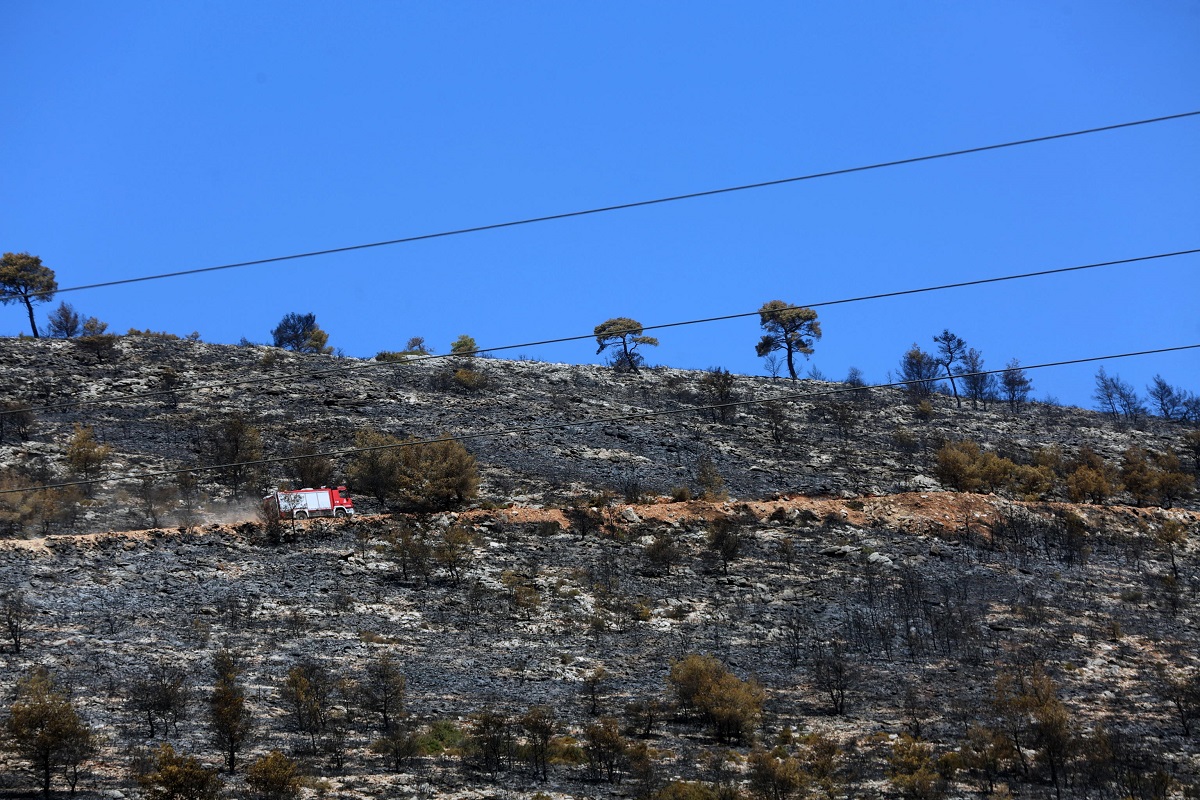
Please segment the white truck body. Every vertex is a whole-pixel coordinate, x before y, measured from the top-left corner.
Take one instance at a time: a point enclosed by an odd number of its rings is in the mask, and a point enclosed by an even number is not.
[[[341,516],[354,514],[353,504],[350,498],[342,494],[347,490],[343,485],[334,489],[323,487],[318,489],[308,488],[297,490],[277,491],[265,497],[264,502],[269,507],[273,505],[278,508],[280,518],[304,518],[316,516]]]

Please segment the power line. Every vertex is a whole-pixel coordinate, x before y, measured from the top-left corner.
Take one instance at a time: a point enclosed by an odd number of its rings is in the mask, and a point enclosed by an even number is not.
[[[578,421],[504,428],[452,436],[413,440],[399,443],[312,453],[301,456],[280,456],[233,463],[139,473],[118,477],[97,478],[0,490],[0,495],[92,485],[113,481],[127,481],[294,461],[301,458],[336,457],[451,441],[466,441],[620,422],[634,421],[790,400],[798,400],[903,386],[916,382],[928,382],[922,379],[918,381],[899,381],[856,387],[846,387],[816,392],[790,393],[773,397],[604,417]],[[1023,366],[1020,370],[1035,370],[1111,360],[1200,349],[1199,343],[1118,354],[1087,357]],[[927,380],[931,382],[1005,373],[1009,367],[941,376]]]
[[[797,307],[816,308],[903,296],[1095,269],[1108,266],[1120,266],[1200,253],[1200,247],[1185,250],[1044,270],[866,295],[792,306]],[[402,362],[368,362],[328,368],[290,377],[305,379],[358,370],[384,367],[395,368],[425,361],[484,354],[592,339],[595,333],[568,336],[446,354],[431,354],[411,357]],[[133,393],[89,400],[74,400],[39,406],[15,409],[0,409],[0,415],[60,410],[66,408],[88,406],[165,396],[174,394],[279,381],[277,376],[265,376],[138,393]],[[758,316],[759,310],[726,315],[644,326],[640,330],[657,330]]]
[[[177,271],[62,288],[54,291],[31,293],[30,297],[124,285],[161,279],[193,275],[396,245],[568,219],[777,186],[822,178],[845,175],[1063,139],[1187,118],[1200,115],[1200,110],[1181,113],[999,143],[918,156],[771,180],[554,214],[417,235],[376,242],[338,247],[214,266]],[[0,299],[23,297],[13,293],[5,293]]]

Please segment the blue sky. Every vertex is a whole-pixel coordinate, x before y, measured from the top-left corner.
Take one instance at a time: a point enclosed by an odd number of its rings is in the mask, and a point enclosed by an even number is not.
[[[0,128],[0,250],[38,253],[63,287],[389,239],[842,168],[1200,109],[1200,4],[1189,2],[661,3],[305,2],[12,2],[0,4],[0,27],[7,32],[0,98],[10,121]],[[441,353],[463,332],[485,347],[585,333],[609,317],[628,316],[650,324],[754,310],[770,299],[806,304],[863,294],[1200,247],[1200,117],[1073,139],[642,209],[204,275],[68,293],[39,308],[41,319],[62,299],[120,332],[132,327],[200,334],[211,342],[264,341],[287,312],[309,312],[349,356],[370,356],[420,334]],[[1027,364],[1200,342],[1200,255],[820,311],[825,335],[810,363],[838,379],[853,365],[880,382],[908,347],[949,328],[982,351],[990,368],[1015,357]],[[664,330],[648,362],[762,375],[756,319]],[[1141,388],[1156,374],[1200,392],[1200,356],[1196,351],[1111,363],[1108,369]],[[1035,395],[1089,406],[1095,365],[1034,372]],[[579,343],[513,352],[555,361],[594,362],[595,344]],[[27,326],[23,308],[0,306],[0,335],[17,335]]]

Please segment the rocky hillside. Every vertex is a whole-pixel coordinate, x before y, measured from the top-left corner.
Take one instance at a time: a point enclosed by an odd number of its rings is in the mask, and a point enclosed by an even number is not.
[[[777,493],[874,495],[912,489],[938,489],[934,453],[944,440],[970,439],[1018,462],[1029,462],[1037,449],[1057,445],[1068,456],[1086,444],[1116,468],[1128,446],[1186,453],[1181,426],[1150,419],[1141,427],[1120,429],[1098,413],[1030,403],[1015,414],[996,406],[986,409],[957,408],[952,398],[934,394],[929,412],[922,414],[895,388],[852,393],[842,384],[729,375],[725,385],[707,373],[663,368],[622,375],[602,367],[488,359],[439,359],[407,363],[363,361],[296,354],[267,347],[231,347],[152,336],[125,336],[92,347],[80,341],[12,339],[0,343],[0,395],[12,402],[61,407],[35,413],[27,440],[8,430],[0,439],[0,464],[47,481],[73,478],[64,458],[74,424],[93,425],[96,439],[113,450],[98,472],[114,479],[94,489],[76,531],[145,527],[150,520],[136,508],[137,484],[120,476],[204,465],[206,431],[236,412],[261,431],[263,457],[285,457],[302,445],[326,452],[351,448],[356,430],[373,428],[400,436],[466,435],[483,473],[482,497],[495,501],[553,502],[573,493],[609,489],[631,499],[694,486],[700,460],[711,460],[733,497],[757,498]],[[232,493],[209,473],[197,473],[215,514]],[[287,480],[286,464],[273,464],[261,479],[265,487]],[[787,399],[710,411],[698,407],[774,397]],[[254,382],[210,388],[188,388],[248,379]],[[1061,489],[1050,498],[1067,499]]]
[[[621,376],[601,368],[485,359],[377,364],[140,336],[93,348],[76,342],[7,340],[0,349],[4,397],[42,406],[257,376],[258,383],[35,413],[23,440],[7,427],[0,449],[10,479],[68,477],[66,445],[80,423],[111,449],[100,484],[75,515],[26,525],[0,541],[0,717],[12,735],[40,666],[54,679],[48,697],[68,700],[92,746],[60,751],[49,766],[52,790],[92,797],[149,797],[164,784],[163,743],[212,773],[226,796],[533,798],[634,797],[1195,797],[1200,786],[1197,513],[1191,498],[1169,508],[1132,506],[1120,491],[1102,505],[1068,504],[1058,484],[1040,499],[943,491],[934,455],[943,441],[970,439],[1023,465],[1056,444],[1067,461],[1085,444],[1117,467],[1129,446],[1184,452],[1184,430],[1156,421],[1125,430],[1088,411],[1033,405],[1019,411],[957,409],[951,397],[917,410],[896,390],[848,393],[842,385],[736,377],[727,389],[705,374],[662,369]],[[237,411],[261,431],[266,456],[288,456],[298,444],[343,450],[361,427],[418,436],[532,429],[467,440],[484,473],[480,499],[452,512],[372,514],[264,528],[215,476],[203,480],[206,520],[189,516],[170,492],[147,510],[127,474],[196,465],[214,421]],[[231,771],[213,716],[220,653],[231,653],[249,727]],[[15,734],[0,743],[0,796],[30,797],[44,777]],[[704,458],[715,466],[730,498],[674,501],[693,489]],[[805,393],[771,407],[739,406],[725,417],[698,405]],[[386,730],[378,701],[390,670],[405,677]],[[271,751],[299,772],[273,789],[262,781]],[[288,465],[280,462],[265,479],[285,481]],[[385,511],[356,494],[361,512]],[[672,415],[594,422],[657,411]]]

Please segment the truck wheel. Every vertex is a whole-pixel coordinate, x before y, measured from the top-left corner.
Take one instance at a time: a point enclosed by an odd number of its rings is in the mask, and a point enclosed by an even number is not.
[[[308,519],[309,515],[307,511],[297,510],[294,513],[294,519]]]
[[[334,517],[345,517],[345,510],[339,507],[334,509]]]

